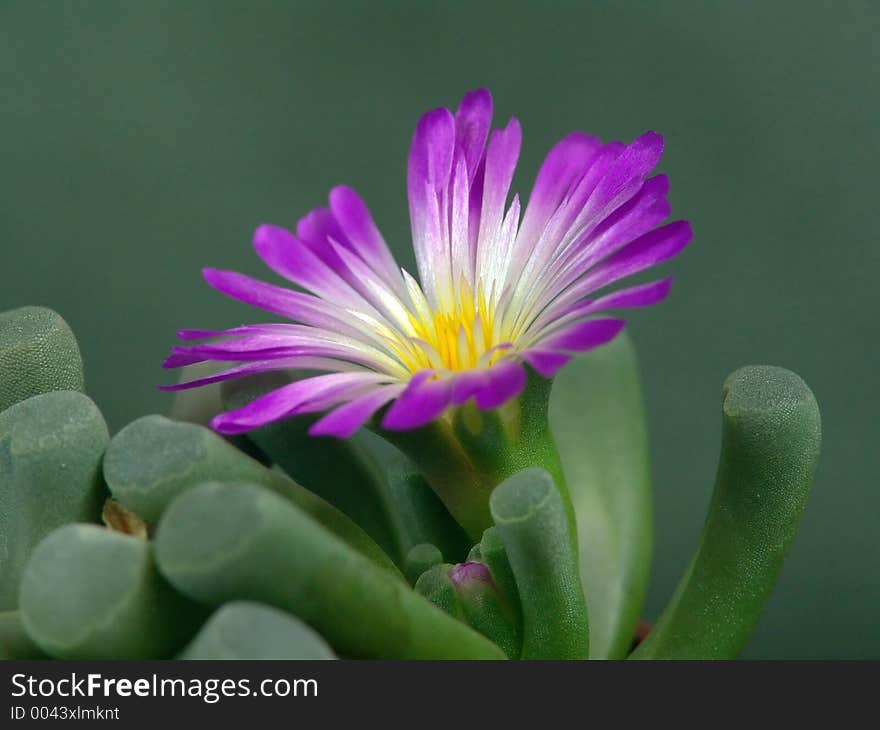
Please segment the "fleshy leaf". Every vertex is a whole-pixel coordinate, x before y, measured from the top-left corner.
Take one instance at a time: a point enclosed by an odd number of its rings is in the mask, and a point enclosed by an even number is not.
[[[27,306],[0,313],[0,412],[17,402],[42,393],[59,390],[71,390],[82,391],[84,387],[83,364],[77,341],[65,320],[53,310],[42,307]]]
[[[216,606],[236,599],[262,602],[297,615],[324,636],[338,652],[349,657],[463,659],[504,659],[498,647],[424,600],[403,583],[345,544],[297,506],[266,489],[249,483],[200,483],[175,499],[163,514],[156,535],[156,554],[161,571],[181,593],[203,603]]]
[[[67,523],[79,521],[98,521],[105,492],[101,476],[101,460],[109,439],[106,423],[97,407],[87,396],[75,391],[55,391],[34,396],[11,406],[0,414],[0,611],[16,608],[19,581],[28,557],[39,541],[53,530]]]
[[[724,383],[722,408],[723,422],[722,444],[715,489],[697,551],[662,616],[632,656],[637,659],[735,659],[753,629],[772,590],[793,539],[815,475],[821,443],[821,420],[817,402],[807,385],[793,372],[770,366],[748,366],[735,371]]]
[[[590,658],[623,658],[629,649],[644,601],[651,553],[652,505],[647,430],[635,350],[625,331],[611,343],[571,362],[555,379],[550,401],[550,420],[577,518],[580,570],[590,617]]]
[[[217,610],[204,625],[198,634],[177,658],[191,660],[323,660],[336,658],[331,649],[317,633],[294,616],[261,604],[243,601],[227,603]]]
[[[300,507],[334,533],[378,564],[401,578],[400,572],[384,551],[352,520],[327,502],[279,472],[267,468],[250,458],[212,431],[194,424],[174,422],[162,416],[149,415],[132,422],[113,437],[105,455],[103,468],[105,479],[115,499],[149,523],[155,523],[169,503],[182,492],[199,483],[206,480],[246,481],[260,484]]]
[[[22,579],[20,598],[22,619],[28,634],[40,647],[56,659],[135,659],[168,658],[193,634],[204,616],[204,610],[173,591],[156,571],[149,542],[92,525],[63,526],[42,541],[29,561]]]

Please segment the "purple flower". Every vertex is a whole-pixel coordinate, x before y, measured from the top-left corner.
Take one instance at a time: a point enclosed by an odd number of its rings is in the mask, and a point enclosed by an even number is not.
[[[165,389],[187,388],[270,370],[326,371],[280,388],[235,411],[218,415],[211,423],[220,433],[236,434],[297,414],[328,412],[310,428],[314,435],[350,436],[384,406],[391,404],[380,421],[385,430],[405,430],[425,425],[472,398],[480,409],[496,408],[520,394],[527,380],[526,365],[549,379],[574,355],[607,343],[621,331],[624,320],[599,315],[607,310],[652,305],[668,295],[669,278],[606,293],[608,286],[675,256],[691,240],[691,230],[684,220],[661,225],[669,215],[666,176],[647,177],[660,159],[663,143],[658,133],[647,132],[628,145],[575,132],[564,138],[546,156],[522,216],[518,195],[506,203],[521,144],[520,123],[513,117],[505,128],[491,131],[492,99],[487,89],[467,93],[455,114],[443,107],[427,113],[418,122],[408,159],[408,197],[419,281],[397,266],[366,205],[352,189],[340,185],[330,192],[329,207],[314,210],[299,221],[295,233],[270,225],[259,226],[253,238],[257,253],[272,270],[306,291],[281,288],[234,272],[205,269],[206,282],[224,294],[292,321],[244,326],[224,331],[182,330],[181,340],[223,339],[209,343],[175,347],[163,366],[173,368],[209,360],[239,363],[215,375]]]

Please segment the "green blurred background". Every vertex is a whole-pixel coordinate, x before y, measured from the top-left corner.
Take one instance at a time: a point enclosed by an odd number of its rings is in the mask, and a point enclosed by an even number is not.
[[[158,367],[180,326],[223,327],[253,319],[253,311],[218,296],[199,280],[204,264],[266,276],[250,245],[250,234],[260,221],[291,225],[340,181],[360,189],[402,263],[412,265],[405,197],[405,158],[414,121],[428,107],[456,104],[462,92],[483,84],[493,89],[499,119],[516,113],[525,129],[517,189],[524,195],[549,145],[574,128],[626,141],[649,127],[666,134],[664,169],[671,177],[674,215],[692,220],[696,241],[673,265],[677,283],[667,304],[630,317],[641,355],[652,433],[656,481],[657,545],[647,616],[659,613],[695,546],[712,487],[720,432],[720,386],[727,373],[745,363],[771,363],[797,370],[812,387],[822,406],[825,436],[820,472],[804,526],[746,657],[880,657],[880,498],[874,377],[878,363],[876,275],[880,258],[872,226],[877,205],[880,5],[874,2],[506,2],[45,2],[0,2],[0,310],[27,303],[48,305],[62,313],[78,334],[86,362],[88,387],[115,430],[142,413],[167,410],[170,400],[154,388],[169,377]]]

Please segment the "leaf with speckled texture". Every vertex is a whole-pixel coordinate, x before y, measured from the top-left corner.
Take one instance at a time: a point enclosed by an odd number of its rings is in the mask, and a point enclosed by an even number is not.
[[[670,601],[653,630],[632,656],[639,659],[735,659],[754,627],[773,588],[795,534],[810,491],[818,461],[821,442],[821,420],[818,405],[808,386],[793,372],[773,366],[748,366],[735,371],[724,383],[722,406],[723,425],[722,444],[715,489],[697,551]]]
[[[107,427],[99,410],[87,396],[75,391],[55,391],[34,396],[11,406],[0,414],[0,611],[16,608],[18,586],[22,570],[31,552],[40,540],[54,529],[70,522],[98,522],[105,492],[101,474],[101,460],[109,438]]]
[[[17,402],[42,393],[59,390],[83,390],[84,382],[82,358],[75,336],[63,318],[51,309],[32,305],[0,313],[0,412]]]

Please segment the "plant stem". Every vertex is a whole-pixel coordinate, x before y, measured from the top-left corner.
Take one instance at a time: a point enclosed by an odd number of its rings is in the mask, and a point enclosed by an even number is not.
[[[396,432],[378,430],[381,436],[396,446],[413,460],[431,486],[474,543],[479,541],[484,530],[493,525],[488,500],[496,486],[506,478],[529,467],[537,466],[544,469],[552,476],[561,496],[568,520],[572,539],[576,541],[576,521],[555,443],[549,427],[548,412],[549,395],[552,382],[531,373],[526,389],[518,399],[496,410],[480,411],[471,402],[455,409],[449,416],[418,429]]]

